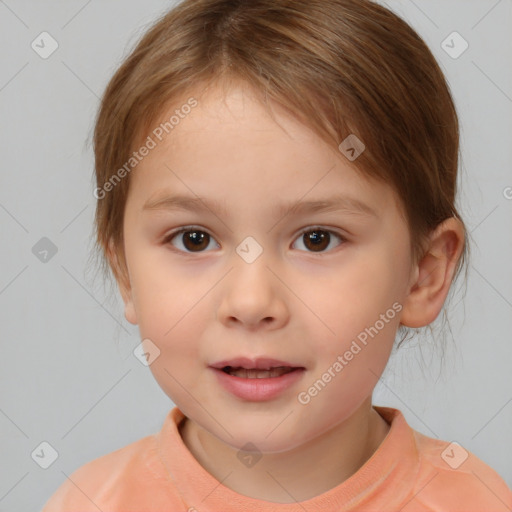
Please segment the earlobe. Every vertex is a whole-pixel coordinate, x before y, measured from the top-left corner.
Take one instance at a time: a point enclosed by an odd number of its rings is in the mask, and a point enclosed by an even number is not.
[[[123,299],[125,304],[125,317],[128,322],[134,325],[137,325],[137,321],[136,314],[134,306],[133,301],[130,296],[130,299],[127,301]]]
[[[416,266],[413,280],[408,295],[405,300],[400,322],[405,326],[416,328],[426,326],[435,320],[440,312],[450,289],[456,268],[464,247],[464,229],[462,223],[457,219],[452,217],[442,222],[430,235],[428,246],[423,256]]]
[[[124,305],[124,312],[126,320],[133,325],[137,325],[137,317],[133,300],[133,294],[127,270],[120,264],[117,253],[114,248],[112,241],[110,241],[107,251],[109,261],[117,282]]]

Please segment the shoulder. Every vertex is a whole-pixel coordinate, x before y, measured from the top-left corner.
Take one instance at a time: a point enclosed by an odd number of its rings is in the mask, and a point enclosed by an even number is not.
[[[144,495],[166,487],[162,483],[166,481],[166,476],[160,463],[155,435],[151,435],[91,461],[82,466],[70,475],[66,475],[66,479],[44,506],[42,512],[61,512],[73,510],[90,511],[104,510],[106,512],[117,508],[135,506],[140,499],[144,499]]]
[[[421,503],[424,510],[439,511],[443,510],[471,512],[503,512],[512,510],[512,492],[499,474],[483,461],[456,442],[449,442],[431,438],[413,430],[420,462],[417,483],[410,504],[410,508],[405,507],[403,512],[418,510],[417,506]]]

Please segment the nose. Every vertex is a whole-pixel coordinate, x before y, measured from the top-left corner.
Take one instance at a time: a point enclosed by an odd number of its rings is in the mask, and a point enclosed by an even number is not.
[[[228,327],[237,327],[253,330],[273,330],[283,327],[289,320],[289,311],[286,300],[286,286],[276,277],[279,273],[276,268],[270,268],[263,254],[254,262],[248,263],[235,254],[232,268],[218,289],[221,296],[220,302],[217,312],[217,319]]]

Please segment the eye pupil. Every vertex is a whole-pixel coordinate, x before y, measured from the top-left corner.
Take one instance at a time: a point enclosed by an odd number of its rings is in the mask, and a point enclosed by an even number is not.
[[[330,235],[327,231],[319,230],[313,230],[305,233],[306,243],[305,245],[309,248],[307,244],[310,242],[313,244],[313,250],[316,251],[325,249],[329,244],[330,239]]]
[[[184,240],[184,244],[187,249],[202,249],[208,246],[209,238],[209,234],[199,231],[188,231],[183,234],[185,235]],[[193,243],[189,246],[189,242]]]

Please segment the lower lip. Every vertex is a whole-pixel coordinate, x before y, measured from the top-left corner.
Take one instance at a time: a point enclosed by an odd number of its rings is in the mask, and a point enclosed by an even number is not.
[[[252,379],[233,376],[219,369],[214,369],[222,386],[231,393],[242,399],[250,401],[263,401],[273,399],[300,380],[305,370],[301,368],[278,377],[268,378],[254,378]]]

